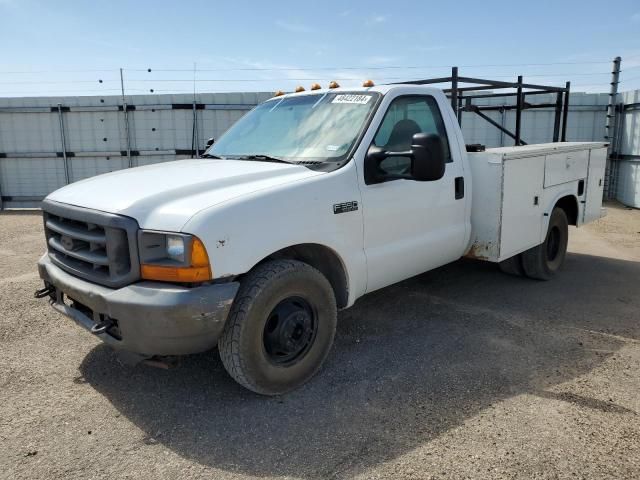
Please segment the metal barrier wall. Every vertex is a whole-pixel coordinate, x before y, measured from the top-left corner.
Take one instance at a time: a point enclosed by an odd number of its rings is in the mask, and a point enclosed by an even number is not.
[[[247,111],[273,94],[265,93],[198,94],[194,103],[192,94],[127,96],[127,107],[125,112],[121,96],[5,98],[0,99],[0,206],[4,208],[37,207],[41,199],[52,191],[66,184],[99,174],[130,167],[193,157],[202,152],[209,137],[217,138]]]
[[[616,128],[616,137],[612,140],[614,146],[612,156],[613,171],[612,175],[615,180],[614,187],[615,198],[625,204],[640,209],[640,90],[621,93],[619,96],[620,100],[617,106],[615,118]]]
[[[249,109],[273,95],[269,92],[243,93],[197,94],[195,103],[193,94],[127,96],[127,110],[123,108],[122,96],[0,98],[0,208],[37,207],[44,196],[65,184],[110,171],[195,156],[203,151],[207,138],[217,138]],[[605,141],[608,94],[571,93],[567,132],[567,141]],[[619,94],[616,135],[616,158],[626,161],[637,161],[640,157],[640,125],[637,108],[640,97],[640,91]],[[480,143],[490,146],[513,145],[513,140],[473,113],[463,111],[461,124],[467,143]],[[522,114],[522,139],[529,143],[551,142],[553,133],[554,109],[525,110]],[[488,116],[508,129],[515,127],[515,112],[507,110],[487,111]],[[485,99],[477,104],[494,105],[512,105],[514,97]],[[556,100],[553,94],[539,96],[538,101],[551,103]]]

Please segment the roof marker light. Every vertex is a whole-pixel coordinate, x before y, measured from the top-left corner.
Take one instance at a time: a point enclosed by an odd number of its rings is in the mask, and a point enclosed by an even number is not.
[[[335,88],[339,88],[341,86],[335,81],[331,81],[329,84],[329,88],[331,89]]]
[[[321,89],[321,85],[317,83],[313,83],[310,88],[312,90],[317,90]]]
[[[296,93],[299,93],[305,91],[305,88],[302,86],[297,86],[295,90]]]
[[[276,97],[281,96],[285,94],[286,93],[281,90],[279,90],[275,92],[274,97]]]
[[[365,80],[362,85],[364,87],[373,87],[375,85],[373,81],[369,79],[367,80]]]

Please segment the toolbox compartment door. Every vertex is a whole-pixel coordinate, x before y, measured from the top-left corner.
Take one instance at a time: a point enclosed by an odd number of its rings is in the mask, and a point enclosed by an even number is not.
[[[541,204],[542,197],[545,160],[544,156],[508,160],[504,162],[504,175],[501,217],[500,248],[500,261],[540,244],[543,212]]]
[[[589,165],[589,150],[574,151],[555,153],[546,155],[545,162],[544,186],[545,188],[586,178]]]

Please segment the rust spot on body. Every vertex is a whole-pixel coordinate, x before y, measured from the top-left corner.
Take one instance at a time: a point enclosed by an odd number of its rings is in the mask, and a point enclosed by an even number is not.
[[[472,245],[468,252],[466,253],[465,257],[468,258],[483,260],[489,259],[486,253],[490,248],[490,244],[486,245],[478,244],[477,243]]]

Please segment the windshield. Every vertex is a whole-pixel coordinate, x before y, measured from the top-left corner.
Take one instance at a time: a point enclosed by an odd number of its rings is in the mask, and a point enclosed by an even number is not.
[[[327,92],[274,99],[261,104],[243,117],[226,132],[206,153],[210,155],[224,158],[260,156],[269,157],[292,162],[322,162],[343,160],[350,151],[366,124],[366,120],[373,109],[378,94],[373,92],[361,93]]]

